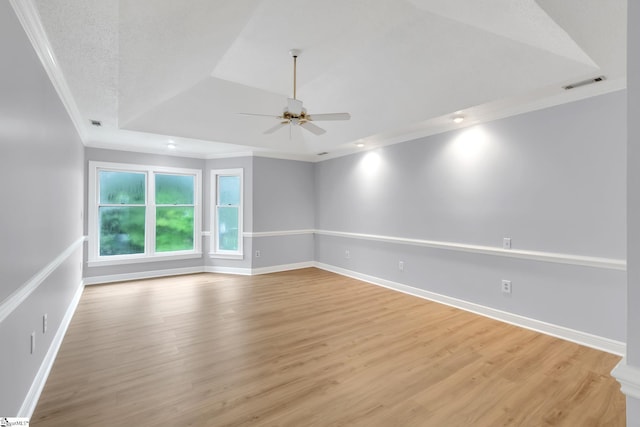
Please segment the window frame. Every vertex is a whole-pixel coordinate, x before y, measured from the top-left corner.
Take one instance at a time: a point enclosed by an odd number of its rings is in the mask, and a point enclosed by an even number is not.
[[[244,246],[243,242],[244,234],[243,212],[244,206],[244,168],[234,168],[232,169],[215,169],[211,170],[211,187],[212,191],[211,206],[211,218],[212,230],[210,238],[210,250],[209,254],[211,258],[226,259],[244,259]],[[218,236],[219,226],[218,222],[219,192],[218,184],[220,176],[238,176],[240,181],[240,193],[238,209],[238,249],[233,251],[219,249],[219,240]],[[229,208],[229,205],[224,206]],[[237,207],[235,205],[230,207]]]
[[[160,166],[93,161],[89,161],[88,204],[88,266],[103,266],[158,261],[198,258],[202,256],[202,214],[202,171],[198,169],[179,168]],[[108,171],[130,173],[145,173],[145,204],[136,206],[145,207],[145,248],[143,253],[139,254],[109,255],[100,255],[99,250],[100,245],[99,212],[100,202],[99,171]],[[155,248],[156,240],[156,206],[162,207],[166,204],[155,205],[155,174],[186,175],[194,177],[194,224],[193,249],[180,251],[168,251],[156,252]]]

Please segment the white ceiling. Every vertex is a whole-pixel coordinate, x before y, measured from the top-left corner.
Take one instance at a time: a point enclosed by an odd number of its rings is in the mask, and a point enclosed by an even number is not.
[[[34,0],[49,42],[79,113],[86,145],[146,152],[167,152],[167,141],[174,140],[178,148],[170,154],[206,157],[252,152],[284,157],[317,160],[316,152],[328,151],[333,156],[355,151],[354,141],[363,140],[367,146],[395,143],[455,128],[620,89],[626,86],[626,0],[326,0],[322,1],[248,0],[153,0]],[[317,123],[328,131],[319,137],[295,126],[266,136],[263,131],[278,123],[271,118],[241,116],[239,112],[279,115],[292,93],[292,62],[288,52],[292,48],[302,49],[298,62],[298,96],[310,113],[350,112],[352,120]],[[607,81],[565,92],[561,86],[600,75],[606,75]],[[450,118],[460,109],[467,120],[455,125]],[[102,121],[100,128],[89,125],[91,119]]]

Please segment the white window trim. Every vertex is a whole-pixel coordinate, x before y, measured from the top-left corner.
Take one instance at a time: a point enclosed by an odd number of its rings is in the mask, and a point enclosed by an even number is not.
[[[226,259],[244,259],[243,231],[244,227],[243,221],[244,199],[244,172],[243,168],[237,168],[233,169],[221,169],[211,170],[211,187],[212,191],[211,206],[211,221],[210,250],[209,255],[211,258]],[[217,214],[218,188],[217,184],[219,176],[240,176],[240,199],[238,225],[238,251],[228,251],[218,249],[218,229]]]
[[[197,258],[202,257],[202,214],[202,202],[202,170],[196,169],[178,168],[159,166],[106,162],[89,161],[88,214],[88,266],[102,266],[149,262],[154,261],[164,261]],[[146,172],[145,217],[145,251],[143,254],[99,256],[98,179],[99,170],[105,170],[123,172]],[[155,202],[155,173],[160,173],[190,175],[194,176],[194,250],[166,252],[155,252],[156,207]]]

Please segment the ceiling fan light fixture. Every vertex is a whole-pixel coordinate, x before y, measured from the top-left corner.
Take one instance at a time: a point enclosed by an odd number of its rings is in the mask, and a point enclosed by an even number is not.
[[[297,49],[291,49],[289,52],[293,59],[293,98],[287,98],[287,105],[280,116],[270,116],[279,120],[279,124],[263,132],[265,134],[270,134],[287,125],[296,125],[301,127],[317,136],[325,134],[327,131],[311,122],[318,121],[332,121],[349,120],[351,117],[349,113],[333,113],[309,114],[303,106],[303,102],[297,98],[297,58],[301,51]],[[250,116],[269,116],[264,114],[240,113],[239,114]],[[291,126],[289,126],[290,136],[291,137]]]

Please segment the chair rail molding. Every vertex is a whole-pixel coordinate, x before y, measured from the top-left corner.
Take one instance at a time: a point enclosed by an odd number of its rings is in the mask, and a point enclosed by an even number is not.
[[[78,249],[79,249],[87,238],[86,236],[82,236],[75,241],[62,252],[58,256],[21,286],[17,289],[0,303],[0,323],[3,321],[18,307],[44,282],[49,275],[53,272],[70,256]]]
[[[408,238],[348,232],[323,230],[314,230],[316,235],[375,241],[426,247],[446,250],[481,254],[547,262],[566,264],[615,270],[626,271],[626,260],[578,255],[516,249],[505,249],[498,247],[439,241]]]

